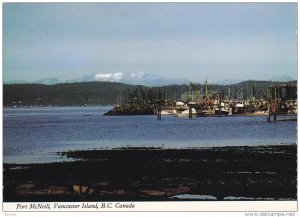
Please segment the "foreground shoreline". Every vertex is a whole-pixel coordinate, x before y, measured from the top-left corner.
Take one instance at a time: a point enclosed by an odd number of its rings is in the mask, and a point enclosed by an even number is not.
[[[95,150],[62,152],[58,154],[66,158],[72,159],[75,161],[39,164],[4,164],[3,181],[4,189],[3,194],[4,202],[59,201],[162,201],[187,200],[297,200],[297,145],[239,146],[216,147],[192,149],[135,148],[127,148],[107,150]]]

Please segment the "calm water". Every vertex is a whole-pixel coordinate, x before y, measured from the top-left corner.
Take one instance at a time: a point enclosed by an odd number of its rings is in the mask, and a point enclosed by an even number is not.
[[[109,148],[133,146],[143,147],[152,146],[176,148],[236,145],[286,144],[295,143],[297,138],[297,133],[296,128],[297,122],[288,122],[266,123],[266,117],[208,117],[196,118],[192,120],[178,118],[171,116],[163,116],[161,121],[156,120],[156,116],[101,116],[112,107],[71,107],[67,108],[33,108],[3,109],[3,135],[4,139],[3,150],[4,154],[3,158],[5,163],[30,163],[60,161],[60,157],[54,153],[60,151],[103,148]]]

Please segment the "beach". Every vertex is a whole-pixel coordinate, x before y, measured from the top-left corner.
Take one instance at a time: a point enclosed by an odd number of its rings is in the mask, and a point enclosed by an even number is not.
[[[61,162],[44,163],[40,164],[33,163],[29,164],[12,164],[4,163],[3,182],[4,187],[3,196],[4,202],[22,202],[37,201],[41,202],[60,201],[156,201],[193,200],[297,200],[297,148],[296,144],[284,145],[231,146],[218,147],[184,148],[171,149],[171,148],[144,147],[66,151],[55,153],[62,158]]]

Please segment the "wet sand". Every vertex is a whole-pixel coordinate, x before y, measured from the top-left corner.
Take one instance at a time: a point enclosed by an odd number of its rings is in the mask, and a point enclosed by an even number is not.
[[[131,148],[104,150],[73,151],[57,153],[64,158],[72,159],[75,161],[41,164],[4,164],[4,202],[35,201],[156,201],[193,200],[297,200],[297,145],[292,145],[252,146],[239,146],[190,149],[137,148]]]

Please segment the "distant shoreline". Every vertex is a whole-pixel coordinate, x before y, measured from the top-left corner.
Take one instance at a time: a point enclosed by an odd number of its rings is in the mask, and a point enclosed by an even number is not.
[[[155,92],[159,92],[164,93],[167,89],[167,95],[172,96],[177,100],[181,100],[181,97],[186,91],[190,84],[174,84],[158,86],[130,85],[129,84],[113,82],[97,81],[99,82],[89,82],[65,83],[49,85],[37,84],[3,84],[3,105],[12,107],[37,105],[36,106],[71,106],[98,105],[114,105],[119,104],[117,99],[120,98],[120,93],[124,94],[128,91],[133,93],[137,89],[142,89],[145,91],[151,88]],[[253,98],[252,93],[248,93],[247,88],[251,87],[255,84],[257,90],[263,90],[266,94],[271,82],[269,81],[247,80],[236,84],[221,85],[213,84],[208,84],[208,89],[222,91],[224,94],[228,92],[229,87],[232,91],[231,96],[236,96],[238,89],[244,93],[243,97],[244,99]],[[286,82],[272,82],[278,84],[297,84],[297,80]],[[263,91],[260,91],[258,98],[264,98]],[[206,85],[198,83],[198,88],[203,87]],[[142,97],[140,92],[139,97],[140,99]]]
[[[71,106],[26,106],[18,107],[4,106],[3,109],[30,109],[47,108],[87,108],[106,107],[115,107],[115,105],[73,105],[75,106],[69,105]],[[249,116],[260,117],[267,116],[264,114],[254,114],[250,113],[248,114],[240,114],[224,115],[220,115],[216,114],[210,115],[202,116],[199,118],[206,117],[230,117]],[[277,116],[297,116],[297,114],[285,114],[277,113]],[[115,115],[118,116],[131,116],[128,114],[126,115]],[[153,116],[157,115],[153,113],[154,114],[144,114],[147,115],[155,115]],[[145,115],[143,114],[135,114],[138,115]],[[134,113],[133,115],[135,116]]]

